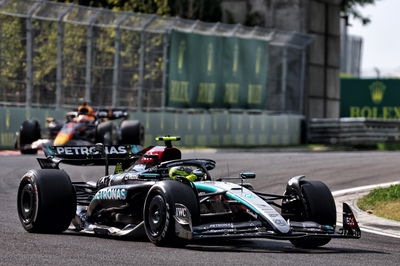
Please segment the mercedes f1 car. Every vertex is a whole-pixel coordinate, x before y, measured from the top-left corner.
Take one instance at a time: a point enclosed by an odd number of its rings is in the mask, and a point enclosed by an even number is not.
[[[23,122],[19,130],[16,134],[15,148],[20,150],[21,154],[36,154],[38,150],[47,145],[67,145],[71,146],[84,145],[92,145],[95,143],[103,143],[107,145],[130,144],[143,145],[144,139],[144,128],[138,120],[127,120],[128,116],[126,110],[113,108],[115,109],[102,109],[95,112],[80,111],[76,112],[68,112],[66,115],[66,121],[58,121],[51,117],[47,118],[46,135],[45,139],[41,137],[41,126],[37,120],[27,120]],[[118,124],[113,121],[118,119],[122,122]]]
[[[132,145],[118,146],[106,146],[99,144],[92,146],[54,146],[45,147],[46,158],[37,158],[42,169],[29,171],[23,176],[18,189],[18,214],[23,227],[30,233],[58,233],[68,230],[84,233],[112,236],[145,236],[156,245],[164,245],[181,246],[199,239],[232,238],[265,238],[288,240],[297,247],[310,248],[326,245],[332,238],[360,238],[361,234],[355,217],[347,204],[343,203],[343,224],[339,228],[336,223],[336,209],[334,200],[328,187],[323,182],[306,180],[304,176],[295,176],[288,181],[285,192],[281,195],[255,191],[251,184],[243,181],[255,178],[255,173],[241,173],[240,177],[212,178],[210,173],[216,165],[215,161],[208,159],[181,159],[181,151],[170,144],[177,137],[161,137],[157,140],[165,140],[165,146],[153,146],[143,149],[139,146]],[[68,174],[60,168],[60,163],[79,165],[105,165],[105,175],[96,182],[71,182]],[[116,165],[113,175],[108,173],[109,165]]]

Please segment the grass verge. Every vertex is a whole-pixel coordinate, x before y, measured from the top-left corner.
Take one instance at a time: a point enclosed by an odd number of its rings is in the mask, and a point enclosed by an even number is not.
[[[393,185],[387,188],[381,188],[375,189],[365,196],[358,200],[357,204],[359,208],[369,213],[382,217],[393,220],[400,221],[400,185]]]

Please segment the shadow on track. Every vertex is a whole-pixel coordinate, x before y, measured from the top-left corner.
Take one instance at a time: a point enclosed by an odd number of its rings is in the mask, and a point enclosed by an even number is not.
[[[234,240],[204,241],[193,243],[187,246],[186,249],[197,251],[220,252],[231,252],[254,253],[276,253],[321,254],[331,254],[346,253],[359,254],[366,253],[385,254],[387,253],[373,250],[346,248],[340,248],[327,246],[318,248],[310,249],[297,248],[289,242],[278,241],[260,240],[259,239],[255,240]]]
[[[221,239],[217,240],[199,240],[192,242],[185,247],[159,247],[162,248],[176,248],[194,251],[215,252],[226,252],[257,253],[277,253],[308,254],[361,254],[365,253],[370,254],[389,254],[387,253],[374,250],[347,248],[343,248],[333,247],[332,244],[323,247],[310,249],[306,249],[295,247],[288,241],[282,241],[278,240],[270,241],[271,240],[249,239],[245,240],[241,239]],[[108,235],[87,234],[87,233],[68,231],[66,231],[61,234],[69,235],[73,235],[87,237],[93,237],[105,239],[111,239],[119,241],[138,242],[150,242],[145,235],[138,237],[121,237]]]

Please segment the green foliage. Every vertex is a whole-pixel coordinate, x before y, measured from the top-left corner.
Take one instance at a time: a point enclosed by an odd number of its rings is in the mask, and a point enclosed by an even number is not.
[[[177,16],[188,19],[195,19],[207,22],[216,22],[221,21],[222,17],[221,0],[169,0],[170,14],[172,16]]]
[[[129,11],[142,13],[164,15],[169,15],[170,12],[168,0],[56,0],[57,2],[72,3],[85,6],[105,8],[114,10],[119,11]]]
[[[400,143],[398,142],[391,142],[387,143],[377,143],[377,150],[400,150]]]
[[[400,200],[400,185],[393,185],[388,188],[379,188],[375,189],[372,191],[366,196],[362,198],[358,201],[358,205],[363,209],[365,210],[371,208],[377,204],[381,202],[389,201]]]
[[[359,7],[363,7],[367,5],[375,4],[375,2],[380,0],[343,0],[342,3],[341,7],[341,11],[351,17],[357,20],[359,20],[365,25],[369,23],[370,23],[370,18],[364,16],[359,12],[357,8]]]
[[[341,72],[340,74],[340,78],[359,78],[357,76],[347,73],[345,73]]]
[[[106,8],[109,9],[121,11],[129,11],[150,14],[155,14],[163,16],[177,16],[188,19],[196,19],[208,22],[214,22],[221,21],[222,17],[221,0],[55,0],[58,2],[73,3],[86,6]]]
[[[26,54],[25,41],[23,37],[25,24],[25,19],[3,15],[0,15],[0,34],[1,38],[0,47],[0,101],[21,102],[25,102],[25,86],[20,79],[21,76],[25,78],[26,64],[24,58],[26,58]]]
[[[251,12],[246,14],[246,18],[244,24],[246,26],[252,27],[257,26],[263,25],[264,23],[264,19],[262,15],[259,12],[255,11],[256,12]]]

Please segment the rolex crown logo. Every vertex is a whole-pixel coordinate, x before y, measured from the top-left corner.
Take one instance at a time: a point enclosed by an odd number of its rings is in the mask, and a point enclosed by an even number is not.
[[[378,81],[374,81],[369,87],[372,101],[376,104],[380,104],[382,101],[384,96],[384,92],[386,88],[386,87],[383,82]]]

